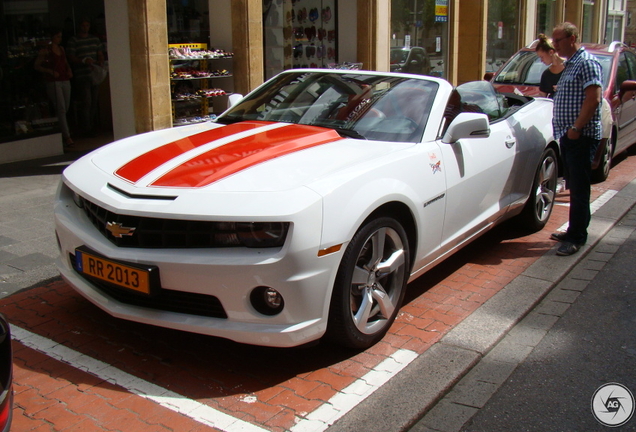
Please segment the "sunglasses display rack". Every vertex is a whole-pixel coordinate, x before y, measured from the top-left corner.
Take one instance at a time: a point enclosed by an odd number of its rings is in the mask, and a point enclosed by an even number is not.
[[[336,0],[263,0],[265,74],[267,79],[286,69],[297,68],[325,68],[331,63],[337,62],[337,49]]]
[[[230,69],[233,54],[219,49],[208,49],[207,44],[170,44],[168,48],[169,52],[172,114],[173,120],[173,126],[178,126],[202,122],[213,118],[227,107],[227,96],[231,94],[232,82]]]

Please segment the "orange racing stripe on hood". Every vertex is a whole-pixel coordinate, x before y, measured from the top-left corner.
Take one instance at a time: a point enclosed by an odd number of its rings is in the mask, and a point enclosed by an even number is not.
[[[173,169],[152,183],[152,186],[175,187],[202,187],[245,169],[272,159],[305,149],[343,139],[336,131],[319,127],[291,124],[287,126],[262,132],[224,145],[202,154]]]
[[[161,146],[141,155],[119,168],[114,174],[130,182],[134,183],[153,170],[172,159],[198,147],[219,139],[225,138],[238,133],[250,130],[270,124],[272,122],[241,122],[203,132],[183,138]]]

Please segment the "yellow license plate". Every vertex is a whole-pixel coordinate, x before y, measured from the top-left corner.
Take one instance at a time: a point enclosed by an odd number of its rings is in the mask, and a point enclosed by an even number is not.
[[[115,285],[140,292],[146,294],[150,294],[150,271],[148,270],[123,264],[99,257],[78,249],[76,252],[76,258],[77,270],[82,273]]]

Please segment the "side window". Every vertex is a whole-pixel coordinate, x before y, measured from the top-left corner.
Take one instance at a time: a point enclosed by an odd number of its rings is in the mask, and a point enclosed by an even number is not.
[[[622,83],[629,78],[629,73],[628,64],[625,53],[621,53],[619,58],[619,62],[617,66],[616,85],[615,91],[618,92]]]
[[[508,110],[508,108],[505,97],[497,93],[489,82],[485,81],[476,81],[463,84],[457,87],[452,91],[446,106],[444,114],[444,132],[459,113],[466,112],[473,112],[487,114],[491,123],[504,117]]]
[[[632,80],[636,80],[636,57],[633,53],[629,52],[625,52],[624,54],[626,58],[627,63],[629,72],[629,77],[628,79]]]
[[[478,112],[487,114],[489,118],[490,122],[500,119],[503,115],[499,99],[491,83],[484,81],[475,81],[460,85],[456,89],[461,98],[462,112]]]

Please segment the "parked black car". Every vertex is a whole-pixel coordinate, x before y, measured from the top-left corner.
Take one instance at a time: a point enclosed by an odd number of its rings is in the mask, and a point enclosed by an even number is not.
[[[424,75],[429,75],[432,70],[428,54],[425,48],[421,47],[392,47],[390,51],[390,71]]]

